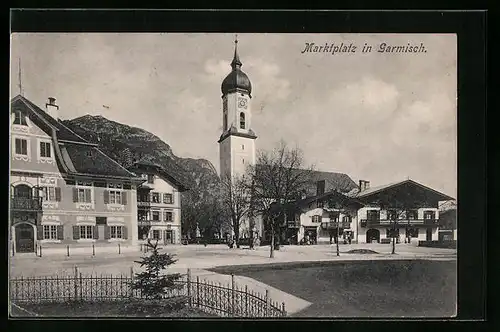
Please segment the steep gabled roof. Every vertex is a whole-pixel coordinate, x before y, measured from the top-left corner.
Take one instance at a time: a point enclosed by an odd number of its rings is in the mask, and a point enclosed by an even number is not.
[[[410,179],[405,180],[388,184],[367,189],[357,193],[355,197],[359,198],[363,198],[371,196],[393,188],[399,187],[399,186],[407,184],[413,185],[422,189],[430,192],[438,197],[440,201],[454,200],[454,198],[442,193],[435,190]]]
[[[133,164],[128,170],[135,172],[140,171],[151,171],[155,174],[161,177],[165,180],[177,186],[179,191],[186,191],[190,189],[175,177],[168,172],[163,166],[157,164],[146,159],[141,159]]]
[[[310,171],[310,182],[307,186],[308,193],[312,194],[316,194],[317,182],[325,180],[325,191],[329,191],[336,190],[343,192],[348,192],[358,187],[354,181],[345,173],[333,172],[319,171],[314,170]],[[258,173],[260,169],[263,169],[264,165],[258,164],[256,166],[256,170]],[[308,170],[298,168],[297,169],[293,169],[293,171],[298,172],[303,172]]]
[[[66,143],[60,147],[63,153],[63,158],[66,156],[65,160],[66,164],[71,163],[76,173],[87,174],[97,174],[106,176],[125,177],[136,177],[134,174],[123,167],[115,161],[107,156],[96,147],[77,144]],[[67,150],[67,154],[64,153]]]
[[[74,132],[66,126],[60,121],[55,119],[52,117],[39,107],[24,97],[19,95],[13,98],[11,102],[14,107],[18,106],[23,103],[38,117],[47,124],[48,124],[57,131],[57,137],[59,141],[70,141],[80,143],[92,144]]]
[[[52,137],[57,164],[61,172],[74,176],[87,176],[96,177],[128,179],[139,182],[144,180],[136,178],[135,174],[130,172],[100,150],[97,144],[89,142],[75,133],[61,122],[53,118],[39,107],[21,95],[19,95],[11,100],[12,108],[16,107],[24,109],[34,121],[39,123],[50,132],[46,133]]]

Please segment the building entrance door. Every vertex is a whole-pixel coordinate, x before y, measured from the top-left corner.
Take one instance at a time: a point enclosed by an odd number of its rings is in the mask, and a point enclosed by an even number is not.
[[[164,243],[167,244],[173,244],[173,231],[171,230],[165,230],[164,233]]]
[[[426,231],[426,241],[432,241],[432,229],[430,228],[429,227]]]
[[[34,231],[32,225],[23,223],[16,226],[15,229],[16,252],[22,253],[25,252],[35,252],[34,241]]]

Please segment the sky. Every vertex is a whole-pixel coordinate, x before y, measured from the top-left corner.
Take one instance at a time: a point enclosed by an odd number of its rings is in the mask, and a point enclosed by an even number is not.
[[[238,34],[238,49],[243,70],[252,82],[252,128],[258,136],[255,147],[262,150],[272,150],[281,140],[304,151],[305,166],[313,165],[316,170],[347,173],[355,182],[361,179],[370,181],[372,187],[409,178],[457,198],[457,53],[456,34]],[[219,149],[217,141],[222,131],[222,104],[220,84],[229,71],[234,49],[234,34],[171,34],[123,33],[117,34],[79,33],[63,34],[57,33],[35,34],[12,34],[11,41],[11,97],[19,95],[19,57],[24,96],[39,106],[44,106],[49,96],[57,99],[61,119],[70,119],[88,114],[101,115],[111,120],[145,129],[168,143],[177,156],[208,159],[219,170]],[[357,46],[355,52],[303,52],[308,42],[317,45]],[[381,42],[391,46],[424,45],[425,52],[399,53],[378,52]],[[364,43],[373,47],[371,52],[361,52]]]

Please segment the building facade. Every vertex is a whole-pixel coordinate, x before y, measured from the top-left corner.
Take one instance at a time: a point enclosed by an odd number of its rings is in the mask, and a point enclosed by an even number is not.
[[[70,130],[58,120],[59,107],[55,103],[55,98],[49,98],[44,110],[19,94],[11,100],[11,118],[10,135],[11,147],[10,170],[10,232],[11,248],[13,252],[35,252],[39,247],[50,248],[102,246],[133,245],[137,244],[137,221],[136,188],[143,180],[137,177],[100,151],[96,144],[90,143]]]
[[[187,188],[160,166],[147,161],[139,161],[132,166],[129,170],[133,172],[145,180],[137,189],[138,229],[139,238],[142,242],[148,239],[157,240],[163,244],[180,244],[182,235],[181,228],[181,192],[187,190]]]
[[[287,243],[300,243],[307,239],[312,243],[331,243],[336,241],[337,236],[349,235],[353,243],[389,243],[393,236],[401,243],[415,241],[434,241],[439,239],[439,205],[443,202],[453,200],[453,198],[411,180],[407,180],[370,189],[368,181],[360,180],[359,189],[346,193],[336,190],[322,193],[325,184],[318,183],[318,194],[293,203],[287,216]]]
[[[364,207],[358,210],[358,219],[356,237],[357,241],[364,243],[390,241],[392,234],[401,242],[411,241],[412,239],[430,241],[438,240],[439,224],[439,206],[441,202],[453,200],[453,198],[423,185],[412,180],[406,180],[370,189],[368,181],[360,181],[360,189],[355,198],[364,203]]]

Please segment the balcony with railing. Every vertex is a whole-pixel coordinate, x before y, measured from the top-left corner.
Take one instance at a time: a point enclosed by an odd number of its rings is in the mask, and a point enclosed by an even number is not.
[[[375,219],[371,220],[365,219],[360,220],[360,227],[375,227],[392,226],[395,222],[400,227],[404,227],[413,226],[411,227],[420,226],[433,226],[437,225],[437,219],[400,219],[396,220],[384,219]]]
[[[321,228],[326,229],[337,229],[337,227],[339,228],[346,229],[350,228],[351,224],[351,222],[340,222],[330,221],[328,222],[322,222],[321,224]]]
[[[150,208],[151,206],[151,202],[148,200],[138,200],[137,202],[137,206],[140,208]]]
[[[13,210],[34,211],[41,211],[42,209],[42,198],[40,197],[27,198],[25,197],[17,197],[13,196],[15,197],[11,197],[11,202],[10,209]]]

